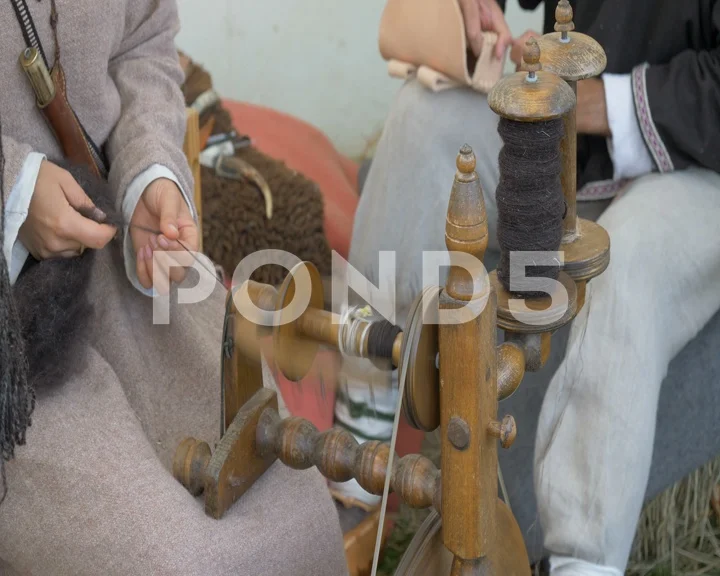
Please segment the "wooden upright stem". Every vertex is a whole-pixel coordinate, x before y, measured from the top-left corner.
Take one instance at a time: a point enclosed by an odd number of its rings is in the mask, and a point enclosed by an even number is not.
[[[564,223],[563,245],[572,242],[577,236],[577,209],[576,204],[577,182],[577,145],[576,122],[576,107],[574,107],[563,116],[563,120],[565,135],[561,142],[562,169],[561,176],[561,184],[567,208]],[[577,95],[577,81],[567,82]]]
[[[445,545],[455,556],[467,560],[478,559],[488,554],[495,540],[496,526],[495,506],[490,505],[497,500],[497,441],[488,431],[497,415],[496,329],[495,325],[496,299],[493,293],[479,318],[463,324],[439,325],[440,377],[440,404],[441,408],[443,532]],[[451,430],[462,423],[467,427],[469,439],[465,448],[458,448],[452,441]],[[440,310],[458,309],[466,304],[443,293],[440,299]]]
[[[451,256],[451,265],[445,290],[440,297],[440,313],[478,306],[483,311],[477,316],[461,323],[439,323],[441,437],[442,465],[443,539],[446,547],[459,559],[457,574],[473,573],[464,569],[475,565],[473,561],[488,555],[495,541],[496,527],[496,508],[493,504],[497,499],[497,442],[487,431],[497,412],[496,343],[496,300],[487,281],[483,281],[484,268],[462,265],[457,253],[466,253],[481,262],[487,246],[487,223],[482,192],[475,169],[475,159],[471,149],[467,146],[462,149],[457,162],[458,170],[449,203],[446,227],[446,244]]]

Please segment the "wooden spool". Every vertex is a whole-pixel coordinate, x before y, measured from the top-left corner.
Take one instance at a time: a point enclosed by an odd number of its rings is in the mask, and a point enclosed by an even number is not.
[[[577,153],[576,110],[574,108],[563,116],[565,135],[561,143],[563,162],[561,181],[567,207],[562,248],[564,252],[564,270],[577,282],[581,284],[601,274],[608,267],[610,254],[610,241],[607,232],[594,222],[577,218],[576,200],[577,186]],[[560,0],[556,9],[555,32],[546,34],[537,40],[541,53],[542,68],[555,74],[567,82],[576,94],[578,81],[599,76],[607,65],[606,55],[599,43],[589,36],[574,31],[572,7],[567,0]],[[584,293],[584,284],[579,286],[581,298]]]
[[[541,63],[542,55],[539,44],[532,37],[525,45],[523,70],[507,77],[498,82],[489,95],[488,102],[491,109],[501,117],[518,122],[533,122],[544,121],[566,117],[575,107],[576,100],[575,93],[565,81],[555,74],[544,69]],[[557,300],[556,309],[549,306],[550,298],[525,299],[525,305],[534,312],[536,319],[547,318],[547,324],[526,323],[513,307],[511,301],[516,300],[497,279],[496,273],[490,276],[498,297],[498,326],[511,332],[530,334],[553,331],[570,322],[577,312],[578,293],[575,282],[565,271],[561,271],[558,278],[557,291],[564,290],[568,296]]]

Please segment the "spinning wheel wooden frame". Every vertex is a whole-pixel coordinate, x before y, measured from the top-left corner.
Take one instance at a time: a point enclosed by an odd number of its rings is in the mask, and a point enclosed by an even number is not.
[[[599,46],[586,36],[572,32],[572,11],[566,0],[559,1],[556,32],[526,46],[524,70],[500,81],[489,96],[489,105],[499,115],[518,121],[535,121],[563,117],[566,134],[561,146],[563,191],[568,207],[561,250],[565,251],[565,265],[560,280],[569,297],[561,314],[547,306],[551,298],[525,300],[527,306],[553,319],[541,327],[517,320],[510,307],[511,297],[492,273],[489,278],[482,266],[463,266],[459,255],[470,254],[480,263],[487,247],[487,224],[483,194],[475,169],[475,158],[468,146],[460,151],[446,219],[446,244],[452,258],[446,286],[423,292],[439,304],[440,313],[477,308],[481,313],[457,323],[425,324],[419,299],[411,308],[405,331],[395,338],[390,359],[395,367],[407,361],[404,409],[412,425],[424,430],[441,429],[441,470],[421,455],[409,455],[395,461],[388,471],[389,445],[378,442],[359,444],[346,430],[334,429],[321,433],[308,421],[297,418],[280,419],[275,392],[262,387],[259,338],[272,334],[276,364],[290,380],[299,380],[308,372],[319,344],[337,349],[341,318],[323,309],[322,283],[313,266],[305,262],[293,269],[280,290],[252,282],[246,283],[247,295],[256,307],[278,320],[293,312],[296,273],[310,276],[310,305],[293,321],[273,328],[256,324],[241,314],[233,299],[229,303],[223,398],[223,436],[213,453],[207,444],[189,437],[177,449],[173,473],[193,494],[205,493],[206,514],[218,519],[277,459],[295,469],[315,467],[327,478],[340,482],[355,478],[366,491],[381,495],[388,473],[392,490],[411,507],[435,509],[427,526],[418,534],[397,574],[460,574],[530,575],[529,561],[518,525],[497,493],[497,440],[506,448],[511,445],[517,432],[512,416],[497,422],[497,403],[515,392],[526,371],[538,371],[548,358],[552,331],[571,321],[583,304],[586,282],[606,269],[609,258],[609,239],[602,227],[576,218],[575,82],[602,72],[606,60]],[[367,342],[362,340],[367,331],[357,330],[355,350],[367,355]],[[496,343],[496,326],[506,330],[504,343]],[[344,323],[360,321],[345,317]]]

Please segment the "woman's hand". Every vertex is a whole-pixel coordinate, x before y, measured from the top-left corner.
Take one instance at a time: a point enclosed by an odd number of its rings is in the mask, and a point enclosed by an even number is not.
[[[198,231],[189,208],[176,184],[170,180],[162,178],[154,181],[145,189],[131,219],[130,233],[136,255],[136,272],[141,285],[148,289],[153,288],[162,295],[168,293],[171,282],[181,282],[185,276],[185,268],[191,265],[194,259],[185,249],[195,252],[198,246]],[[175,252],[162,258],[153,258],[153,252]]]
[[[81,215],[76,209],[94,206],[92,202],[69,172],[44,159],[41,164],[26,220],[19,230],[19,238],[28,251],[38,260],[60,257],[77,257],[85,248],[102,249],[117,233],[116,228],[98,223]],[[97,209],[99,220],[106,216]]]
[[[482,50],[483,40],[482,32],[489,31],[497,33],[498,39],[495,49],[495,55],[498,60],[502,58],[508,45],[511,43],[512,37],[503,12],[495,0],[458,0],[463,14],[468,41],[475,56],[479,56]]]

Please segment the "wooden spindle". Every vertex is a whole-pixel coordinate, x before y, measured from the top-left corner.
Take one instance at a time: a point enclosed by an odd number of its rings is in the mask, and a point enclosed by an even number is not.
[[[296,469],[307,469],[315,465],[323,476],[335,482],[344,482],[355,479],[363,489],[372,494],[382,495],[389,457],[389,444],[372,440],[361,445],[346,429],[334,428],[321,433],[310,421],[294,417],[282,420],[274,409],[267,409],[262,414],[258,424],[256,440],[258,453],[264,458],[276,457],[287,466]],[[416,508],[440,507],[440,473],[431,461],[420,455],[409,455],[394,461],[390,487],[409,507]]]
[[[457,159],[457,170],[448,206],[446,225],[446,245],[451,254],[451,266],[445,288],[439,299],[441,313],[456,315],[475,306],[480,314],[458,323],[443,323],[439,324],[440,382],[440,413],[442,473],[443,541],[454,556],[470,561],[486,556],[492,547],[496,530],[495,507],[487,505],[497,499],[497,448],[495,440],[487,432],[488,424],[496,418],[497,406],[496,349],[496,300],[481,265],[464,267],[458,253],[468,254],[480,262],[487,246],[488,234],[483,192],[475,168],[475,157],[469,146],[463,146]]]

